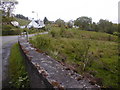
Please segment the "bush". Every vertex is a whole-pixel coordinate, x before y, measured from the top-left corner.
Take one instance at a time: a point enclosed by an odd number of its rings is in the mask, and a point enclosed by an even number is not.
[[[14,27],[11,25],[3,25],[2,30],[2,35],[19,35],[21,32],[22,31],[18,28]]]
[[[49,34],[53,37],[57,38],[58,37],[64,37],[65,35],[64,36],[65,31],[65,27],[63,26],[58,29],[59,28],[53,28],[50,32]]]
[[[59,37],[60,35],[59,31],[57,30],[51,30],[50,33],[52,37]]]
[[[12,17],[7,17],[3,16],[2,19],[3,24],[5,22],[10,23],[12,21],[16,21],[16,19]]]
[[[120,34],[119,32],[114,32],[113,35],[119,36]]]
[[[47,48],[49,48],[50,42],[50,41],[49,37],[45,37],[45,35],[40,35],[42,36],[37,36],[35,40],[36,41],[38,42],[35,42],[37,46],[38,47],[43,50]]]

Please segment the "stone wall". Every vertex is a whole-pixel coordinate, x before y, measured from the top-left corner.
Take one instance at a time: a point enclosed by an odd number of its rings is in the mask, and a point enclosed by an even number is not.
[[[20,37],[18,42],[22,53],[25,59],[27,70],[29,74],[30,84],[31,88],[52,88],[50,89],[57,88],[61,89],[70,88],[79,88],[77,89],[85,88],[92,89],[94,88],[99,89],[99,86],[97,84],[93,85],[91,85],[90,81],[84,78],[83,77],[72,70],[71,70],[65,66],[55,60],[49,56],[47,55],[43,52],[42,51],[35,48],[23,37]]]
[[[20,43],[20,41],[18,41],[19,46],[22,54],[25,59],[26,68],[27,70],[30,81],[30,87],[33,88],[53,88],[53,86],[46,80],[48,79],[46,79],[42,76],[43,75],[39,73],[35,65],[31,62],[29,58],[24,51],[22,47],[23,47]]]

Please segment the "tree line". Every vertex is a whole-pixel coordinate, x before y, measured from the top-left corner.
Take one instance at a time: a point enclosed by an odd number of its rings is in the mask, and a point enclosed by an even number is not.
[[[25,15],[20,14],[16,14],[15,17],[22,19],[29,20],[28,17],[23,16]]]
[[[95,23],[96,22],[92,22],[92,18],[86,17],[81,17],[77,18],[74,22],[74,26],[75,25],[84,30],[92,31],[101,32],[105,32],[111,34],[116,33],[114,32],[119,32],[117,31],[118,29],[118,25],[113,23],[112,22],[108,20],[100,19],[99,22]]]
[[[68,26],[66,27],[70,28],[74,27],[72,26],[77,27],[82,30],[93,31],[99,32],[103,32],[111,34],[118,34],[118,24],[113,23],[110,21],[105,19],[104,21],[104,19],[100,19],[99,22],[95,23],[97,22],[92,22],[92,18],[90,17],[84,16],[82,16],[80,17],[75,20],[71,20],[67,22],[65,22],[65,21],[61,19],[58,19],[53,23],[56,24],[60,27],[63,26]],[[50,21],[45,17],[44,22],[46,23],[44,24],[48,24],[46,22]]]

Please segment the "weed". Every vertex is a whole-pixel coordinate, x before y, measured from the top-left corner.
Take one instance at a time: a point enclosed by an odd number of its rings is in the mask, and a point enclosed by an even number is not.
[[[10,87],[13,88],[29,88],[30,86],[29,87],[29,82],[28,75],[25,68],[25,64],[23,60],[24,60],[24,59],[21,54],[19,48],[18,44],[17,44],[13,45],[13,46],[11,50],[10,61],[9,60],[10,63],[9,68],[10,80],[9,84],[10,82]]]
[[[55,27],[51,27],[51,30],[48,35],[43,35],[34,37],[30,42],[34,44],[37,48],[41,49],[46,52],[51,56],[57,60],[61,61],[68,65],[70,65],[76,69],[78,73],[82,74],[87,73],[85,72],[92,74],[95,78],[96,76],[96,80],[101,81],[97,83],[105,87],[117,87],[118,85],[118,79],[117,81],[118,71],[117,62],[118,58],[117,45],[118,47],[116,40],[117,42],[117,37],[115,36],[104,33],[99,32],[83,31],[76,29],[68,29]]]

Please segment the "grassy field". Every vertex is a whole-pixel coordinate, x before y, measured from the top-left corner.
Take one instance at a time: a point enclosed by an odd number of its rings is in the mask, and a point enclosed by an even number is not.
[[[24,26],[29,24],[31,22],[28,20],[21,19],[19,18],[15,18],[17,22],[18,21],[20,25],[20,26]]]
[[[25,67],[24,59],[21,54],[19,48],[18,44],[17,44],[13,45],[13,46],[11,50],[10,60],[9,63],[10,63],[9,66],[10,82],[8,83],[10,83],[10,87],[13,88],[29,88],[29,81],[27,73]]]
[[[118,87],[118,68],[117,64],[118,56],[117,45],[118,47],[117,41],[117,37],[109,34],[97,32],[85,31],[80,30],[76,29],[67,29],[63,28],[53,27],[49,33],[48,35],[41,35],[34,37],[32,37],[30,41],[34,46],[47,53],[54,58],[59,61],[64,63],[68,66],[72,67],[73,68],[79,73],[83,75],[84,75],[87,73],[91,74],[92,75],[96,78],[96,83],[102,86],[103,87],[111,87],[113,88]]]

